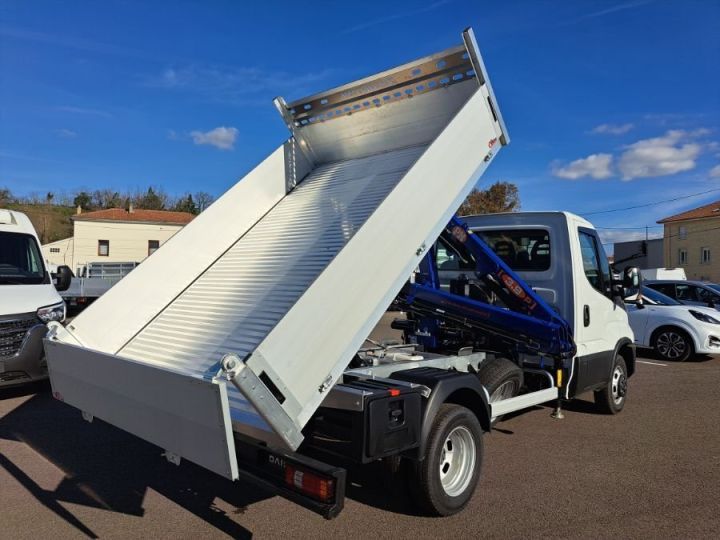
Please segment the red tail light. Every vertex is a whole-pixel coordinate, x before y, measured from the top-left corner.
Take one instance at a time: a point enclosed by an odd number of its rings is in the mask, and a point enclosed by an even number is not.
[[[288,486],[303,493],[323,502],[331,502],[335,494],[335,480],[332,478],[326,478],[305,470],[300,469],[290,465],[285,465],[285,481]]]

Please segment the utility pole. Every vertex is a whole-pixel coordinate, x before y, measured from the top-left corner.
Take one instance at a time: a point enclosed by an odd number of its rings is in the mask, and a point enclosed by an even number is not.
[[[648,238],[648,226],[645,226],[645,233],[646,231],[645,239],[647,242]]]

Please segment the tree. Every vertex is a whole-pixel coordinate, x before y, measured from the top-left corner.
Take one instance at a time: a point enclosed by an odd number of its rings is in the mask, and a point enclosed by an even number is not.
[[[187,194],[187,196],[181,196],[177,201],[173,207],[174,211],[182,212],[186,212],[194,214],[198,214],[198,210],[194,200],[193,199],[192,194]]]
[[[6,188],[0,188],[0,207],[8,205],[16,201],[10,189]]]
[[[118,192],[116,192],[110,189],[103,189],[99,190],[95,190],[92,195],[93,201],[96,207],[101,209],[118,208],[123,206],[123,201]]]
[[[134,205],[138,208],[153,210],[164,210],[168,199],[166,194],[160,189],[156,190],[151,187],[150,186],[145,194],[134,198]]]
[[[470,215],[518,211],[520,208],[520,202],[518,189],[516,185],[508,182],[497,182],[485,190],[474,188],[462,204],[457,212],[459,216]]]
[[[76,195],[73,200],[73,206],[77,207],[78,206],[86,210],[92,209],[92,197],[88,192],[84,191],[79,191]]]
[[[214,201],[214,197],[210,194],[206,192],[200,191],[195,194],[195,200],[197,208],[197,213],[200,213],[207,209],[208,206]]]

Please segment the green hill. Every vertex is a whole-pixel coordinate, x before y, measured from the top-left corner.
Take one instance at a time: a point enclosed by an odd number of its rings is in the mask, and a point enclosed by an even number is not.
[[[70,207],[41,204],[27,204],[11,203],[5,207],[24,213],[28,216],[36,230],[42,244],[46,244],[54,241],[73,236],[73,225],[70,218],[75,212],[75,207]]]

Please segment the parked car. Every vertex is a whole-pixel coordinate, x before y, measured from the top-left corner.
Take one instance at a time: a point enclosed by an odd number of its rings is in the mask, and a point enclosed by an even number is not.
[[[642,291],[642,302],[638,301],[637,290],[625,300],[629,321],[635,336],[635,344],[639,347],[652,348],[661,357],[666,360],[684,361],[696,354],[720,354],[720,315],[716,309],[700,306],[687,306],[643,284]]]
[[[683,304],[713,307],[720,309],[720,285],[711,283],[696,281],[674,280],[650,280],[642,282],[644,285],[676,300]]]

